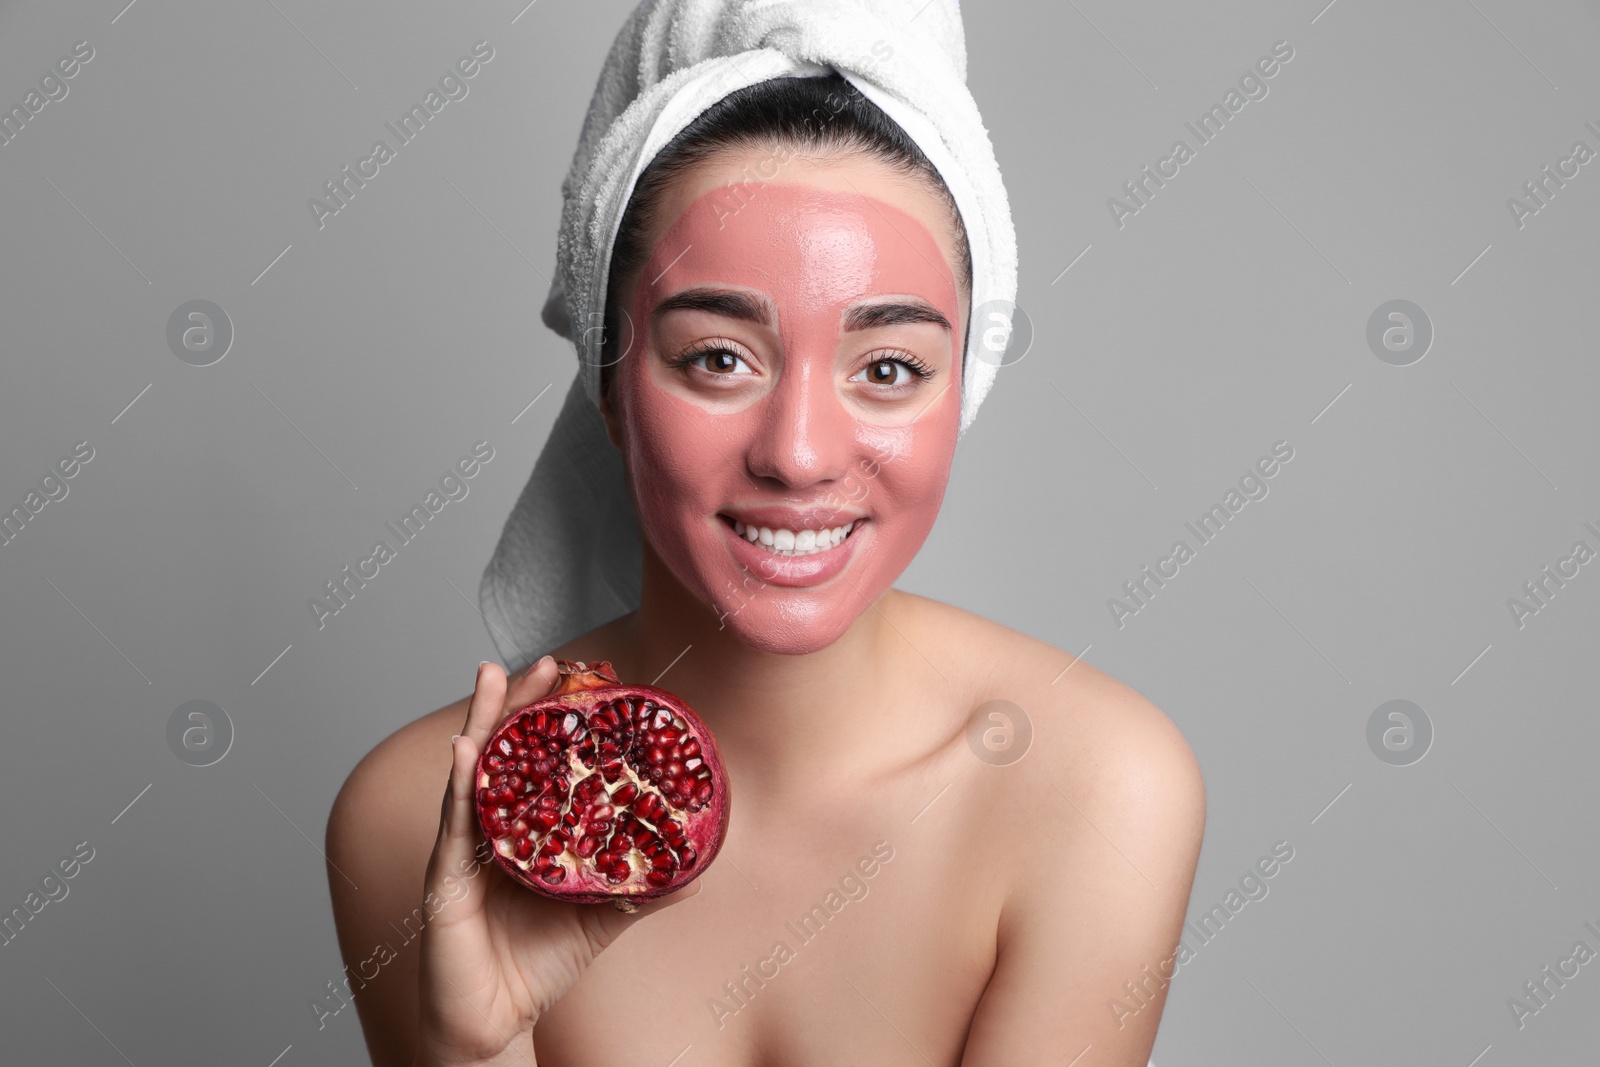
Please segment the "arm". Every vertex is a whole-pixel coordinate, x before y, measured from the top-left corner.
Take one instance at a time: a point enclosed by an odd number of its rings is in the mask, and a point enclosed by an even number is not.
[[[589,964],[633,923],[700,891],[699,882],[624,914],[608,906],[565,903],[534,894],[503,874],[488,855],[474,812],[473,781],[480,751],[505,715],[551,692],[557,683],[557,663],[548,655],[510,680],[498,665],[481,664],[473,696],[406,727],[374,750],[350,776],[330,815],[327,838],[330,886],[342,955],[356,979],[352,987],[373,1062],[380,1067],[533,1067],[532,1033],[539,1017],[578,981]]]
[[[972,1020],[962,1062],[965,1067],[998,1067],[1045,1058],[1065,1063],[1082,1054],[1079,1067],[1145,1067],[1170,983],[1204,828],[1205,796],[1199,769],[1183,737],[1160,710],[1131,689],[1118,685],[1084,708],[1047,724],[1058,737],[1042,737],[1026,786],[1039,817],[1023,856],[1027,865],[1013,873],[998,924],[996,966]]]

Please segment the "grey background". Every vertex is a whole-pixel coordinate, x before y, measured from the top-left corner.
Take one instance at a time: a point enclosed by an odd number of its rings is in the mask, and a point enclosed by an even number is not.
[[[1594,305],[1600,162],[1590,164],[1519,230],[1505,202],[1600,123],[1600,14],[1579,2],[1050,3],[986,2],[966,11],[971,81],[1013,198],[1032,351],[1007,369],[963,443],[940,524],[902,583],[1075,651],[1147,695],[1179,723],[1205,770],[1211,813],[1190,916],[1208,911],[1277,840],[1296,856],[1177,976],[1153,1058],[1158,1065],[1592,1063],[1600,1014],[1600,964],[1590,964],[1519,1030],[1506,1002],[1600,923],[1594,695],[1600,564],[1590,564],[1520,629],[1505,602],[1600,523]],[[463,694],[492,646],[475,606],[477,580],[576,368],[569,348],[536,319],[552,264],[560,185],[604,50],[631,5],[558,0],[421,4],[115,0],[0,6],[0,104],[9,109],[82,38],[96,56],[0,155],[0,506],[10,509],[81,439],[96,456],[0,555],[4,743],[0,750],[0,910],[9,911],[81,840],[96,856],[0,955],[0,1023],[9,1062],[334,1065],[363,1059],[353,1010],[317,1024],[308,1002],[341,974],[318,847],[331,801],[352,764],[390,730]],[[319,632],[305,603],[480,439],[496,458],[351,604]],[[469,87],[319,232],[304,205],[481,38],[496,51]],[[1296,452],[1255,501],[1120,630],[1106,604],[1280,439]],[[1119,230],[1105,204],[1280,39],[1296,54],[1227,128]],[[237,334],[224,360],[194,368],[166,347],[167,316],[193,298],[224,307]],[[1426,310],[1436,337],[1420,363],[1394,368],[1367,349],[1367,316],[1397,297]],[[167,749],[167,720],[191,699],[220,704],[236,730],[225,760],[196,769]],[[1422,762],[1392,767],[1367,748],[1368,715],[1396,697],[1424,708],[1436,734]]]

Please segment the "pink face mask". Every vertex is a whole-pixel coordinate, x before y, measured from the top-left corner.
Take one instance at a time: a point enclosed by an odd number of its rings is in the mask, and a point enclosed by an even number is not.
[[[835,641],[905,569],[932,529],[948,479],[959,424],[962,323],[956,282],[946,257],[922,223],[881,199],[798,184],[746,183],[713,189],[694,201],[666,233],[642,269],[631,309],[632,350],[614,369],[625,426],[625,453],[643,535],[679,581],[749,645],[790,655],[816,651]]]

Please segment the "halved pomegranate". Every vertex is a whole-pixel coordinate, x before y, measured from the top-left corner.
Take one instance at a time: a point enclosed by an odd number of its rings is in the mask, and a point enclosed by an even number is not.
[[[582,903],[610,902],[625,912],[690,883],[709,866],[725,840],[731,801],[726,772],[711,732],[690,707],[672,693],[647,685],[623,685],[608,662],[557,661],[560,680],[552,694],[511,714],[493,733],[478,762],[476,806],[479,822],[500,866],[522,885],[553,898]]]

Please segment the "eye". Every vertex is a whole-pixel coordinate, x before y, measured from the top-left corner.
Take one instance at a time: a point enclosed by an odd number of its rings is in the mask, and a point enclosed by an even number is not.
[[[697,344],[669,362],[673,369],[681,369],[694,364],[711,375],[729,377],[740,373],[737,368],[744,367],[743,373],[754,373],[746,361],[723,342],[710,341]]]
[[[849,380],[864,381],[889,388],[901,387],[909,384],[914,380],[925,380],[933,376],[933,370],[908,352],[899,352],[892,356],[886,356],[873,361]]]

